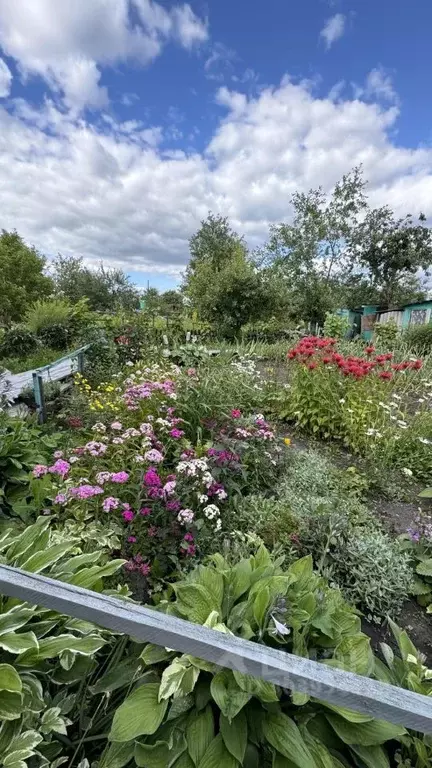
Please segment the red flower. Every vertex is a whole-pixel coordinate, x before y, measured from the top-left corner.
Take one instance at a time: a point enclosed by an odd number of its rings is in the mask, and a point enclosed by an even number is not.
[[[233,419],[237,419],[241,417],[241,411],[238,409],[233,409],[231,412],[231,416]]]
[[[411,363],[411,368],[417,370],[421,369],[423,365],[423,364],[422,360],[418,359]]]
[[[72,417],[74,416],[67,418],[67,422],[70,428],[80,428],[84,425],[80,417]]]
[[[365,347],[365,353],[369,355],[374,353],[375,351],[375,347],[372,345]]]
[[[309,370],[312,370],[316,368],[317,367],[317,363],[313,362],[309,363],[307,367],[308,367]]]
[[[326,357],[323,357],[323,363],[326,364],[330,364],[332,362],[332,358],[328,356],[324,356]]]
[[[382,379],[386,380],[390,380],[393,378],[393,374],[389,371],[383,371],[378,374],[378,376]]]

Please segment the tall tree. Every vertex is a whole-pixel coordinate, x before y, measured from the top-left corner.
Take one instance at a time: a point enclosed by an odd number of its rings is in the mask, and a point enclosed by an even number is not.
[[[405,218],[395,219],[393,213],[388,206],[368,211],[363,221],[359,223],[353,232],[350,241],[350,248],[353,258],[367,275],[381,303],[389,306],[421,298],[423,294],[420,274],[420,270],[429,271],[432,266],[432,230],[425,225],[426,218],[421,213],[417,223],[409,213]]]
[[[207,219],[203,220],[199,229],[191,238],[189,243],[190,253],[190,260],[186,272],[186,279],[191,276],[199,264],[205,262],[211,263],[212,269],[217,273],[231,259],[233,255],[242,252],[246,255],[246,249],[243,238],[231,229],[227,217],[209,212]]]
[[[2,230],[0,236],[0,322],[7,324],[11,322],[21,321],[28,306],[38,299],[49,295],[53,290],[53,282],[45,273],[46,260],[32,247],[28,246],[16,231],[9,232]]]
[[[53,269],[53,278],[57,292],[62,294],[74,302],[86,296],[90,308],[97,311],[109,311],[121,307],[128,310],[139,308],[139,293],[131,283],[129,278],[122,270],[105,268],[102,263],[95,271],[85,266],[81,257],[67,257],[59,255],[54,262]]]

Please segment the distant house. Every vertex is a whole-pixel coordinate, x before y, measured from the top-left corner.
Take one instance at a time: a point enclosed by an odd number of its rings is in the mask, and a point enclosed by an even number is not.
[[[420,302],[415,302],[395,308],[389,308],[377,305],[364,305],[353,310],[343,309],[337,311],[337,314],[346,317],[350,320],[350,336],[361,335],[366,341],[372,338],[374,325],[377,323],[386,323],[392,321],[396,323],[401,329],[405,329],[412,325],[420,325],[427,324],[432,322],[432,299],[428,299]]]

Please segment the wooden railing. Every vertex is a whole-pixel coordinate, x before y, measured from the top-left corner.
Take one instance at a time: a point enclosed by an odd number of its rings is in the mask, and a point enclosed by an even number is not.
[[[0,566],[0,593],[74,617],[92,622],[102,627],[131,636],[140,641],[153,643],[215,663],[220,666],[247,673],[282,687],[309,694],[316,698],[425,733],[432,734],[432,698],[291,654],[248,641],[109,596],[98,594],[82,588],[50,579],[41,575],[30,574],[13,567]]]
[[[65,369],[64,373],[61,370],[61,364],[70,361],[77,360],[77,372],[82,373],[84,368],[84,354],[91,345],[88,344],[66,355],[47,365],[33,371],[32,375],[33,379],[33,390],[39,418],[39,422],[43,423],[46,418],[46,410],[44,392],[44,375],[48,374],[48,380],[57,381],[70,375],[71,369]],[[51,371],[54,373],[50,376]]]

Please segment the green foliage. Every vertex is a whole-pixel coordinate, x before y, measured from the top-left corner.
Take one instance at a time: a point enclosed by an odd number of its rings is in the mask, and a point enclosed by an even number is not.
[[[349,318],[333,313],[327,313],[323,327],[324,335],[328,337],[340,339],[345,338],[350,327],[350,323]]]
[[[408,328],[404,334],[403,338],[407,345],[411,349],[416,353],[422,355],[432,354],[432,321],[428,324],[422,325],[413,325]]]
[[[95,271],[84,266],[82,258],[76,257],[66,257],[59,255],[53,265],[53,278],[57,294],[68,299],[74,304],[83,298],[87,298],[90,309],[96,311],[113,311],[117,308],[132,310],[139,308],[139,295],[136,289],[122,270],[112,269],[107,269],[101,264]]]
[[[65,326],[71,318],[73,310],[71,303],[67,299],[55,297],[49,299],[36,301],[27,311],[25,318],[26,324],[30,331],[38,335],[42,331],[49,329],[53,326],[61,325]]]
[[[0,420],[0,508],[2,516],[17,516],[26,521],[31,520],[35,513],[42,510],[47,493],[48,488],[36,482],[32,476],[31,471],[35,465],[45,463],[54,446],[54,441],[50,438],[43,436],[39,428],[19,419],[9,419],[4,415]]]
[[[22,357],[9,357],[1,359],[0,361],[0,365],[14,373],[19,373],[32,370],[49,364],[55,361],[59,356],[59,350],[48,347],[38,347],[38,339],[32,349],[37,351]]]
[[[307,695],[292,692],[246,674],[223,669],[223,656],[220,664],[208,663],[186,654],[170,653],[148,644],[140,656],[155,681],[135,690],[122,704],[115,714],[109,736],[111,745],[105,754],[106,758],[122,745],[135,745],[135,760],[138,766],[220,766],[235,768],[241,764],[262,767],[293,765],[299,768],[315,768],[326,765],[354,764],[358,749],[372,765],[372,756],[386,764],[386,741],[405,736],[405,729],[315,701]],[[273,560],[263,546],[252,557],[231,564],[220,555],[215,555],[208,566],[199,566],[184,580],[173,585],[174,602],[160,601],[158,609],[208,627],[312,658],[325,658],[324,663],[373,676],[376,662],[367,637],[361,633],[359,617],[343,600],[339,592],[329,588],[324,579],[313,573],[311,557],[298,560],[284,571],[280,560]]]
[[[30,330],[21,326],[17,326],[5,332],[0,348],[0,354],[1,358],[10,358],[24,357],[35,350],[40,344],[35,334]],[[5,363],[1,363],[6,367]]]
[[[163,352],[165,357],[177,365],[188,368],[195,367],[208,360],[212,356],[212,352],[206,346],[190,342],[170,349],[166,348]]]
[[[431,518],[424,513],[419,513],[407,533],[400,537],[401,545],[410,558],[414,574],[414,579],[412,587],[412,594],[414,594],[419,604],[426,608],[428,613],[432,613],[432,523]],[[432,489],[426,489],[419,495],[423,498],[432,498]]]
[[[376,323],[374,327],[374,335],[379,343],[391,347],[394,343],[398,335],[399,329],[397,323],[394,321],[390,321],[386,323]]]
[[[40,297],[49,295],[52,291],[53,283],[44,273],[46,261],[34,248],[27,246],[23,240],[16,231],[10,232],[2,230],[0,236],[0,322],[8,323],[21,321],[27,309],[28,305]]]
[[[97,716],[107,687],[102,673],[103,667],[108,674],[113,663],[110,655],[116,644],[115,639],[107,632],[89,623],[0,596],[0,745],[0,763],[11,768],[25,768],[28,759],[34,768],[55,768],[72,758],[75,750],[67,731],[75,732],[80,740],[91,727],[91,716],[98,723]],[[55,542],[48,517],[39,517],[35,524],[18,533],[11,528],[3,531],[0,537],[0,557],[2,563],[71,583],[83,583],[97,591],[103,591],[103,579],[117,572],[123,561],[108,561],[101,551],[82,554],[79,537],[63,538],[60,544]],[[137,665],[124,680],[124,665],[117,665],[112,690],[129,685]],[[93,675],[99,661],[99,697],[95,708],[92,699],[90,683],[95,681]]]

